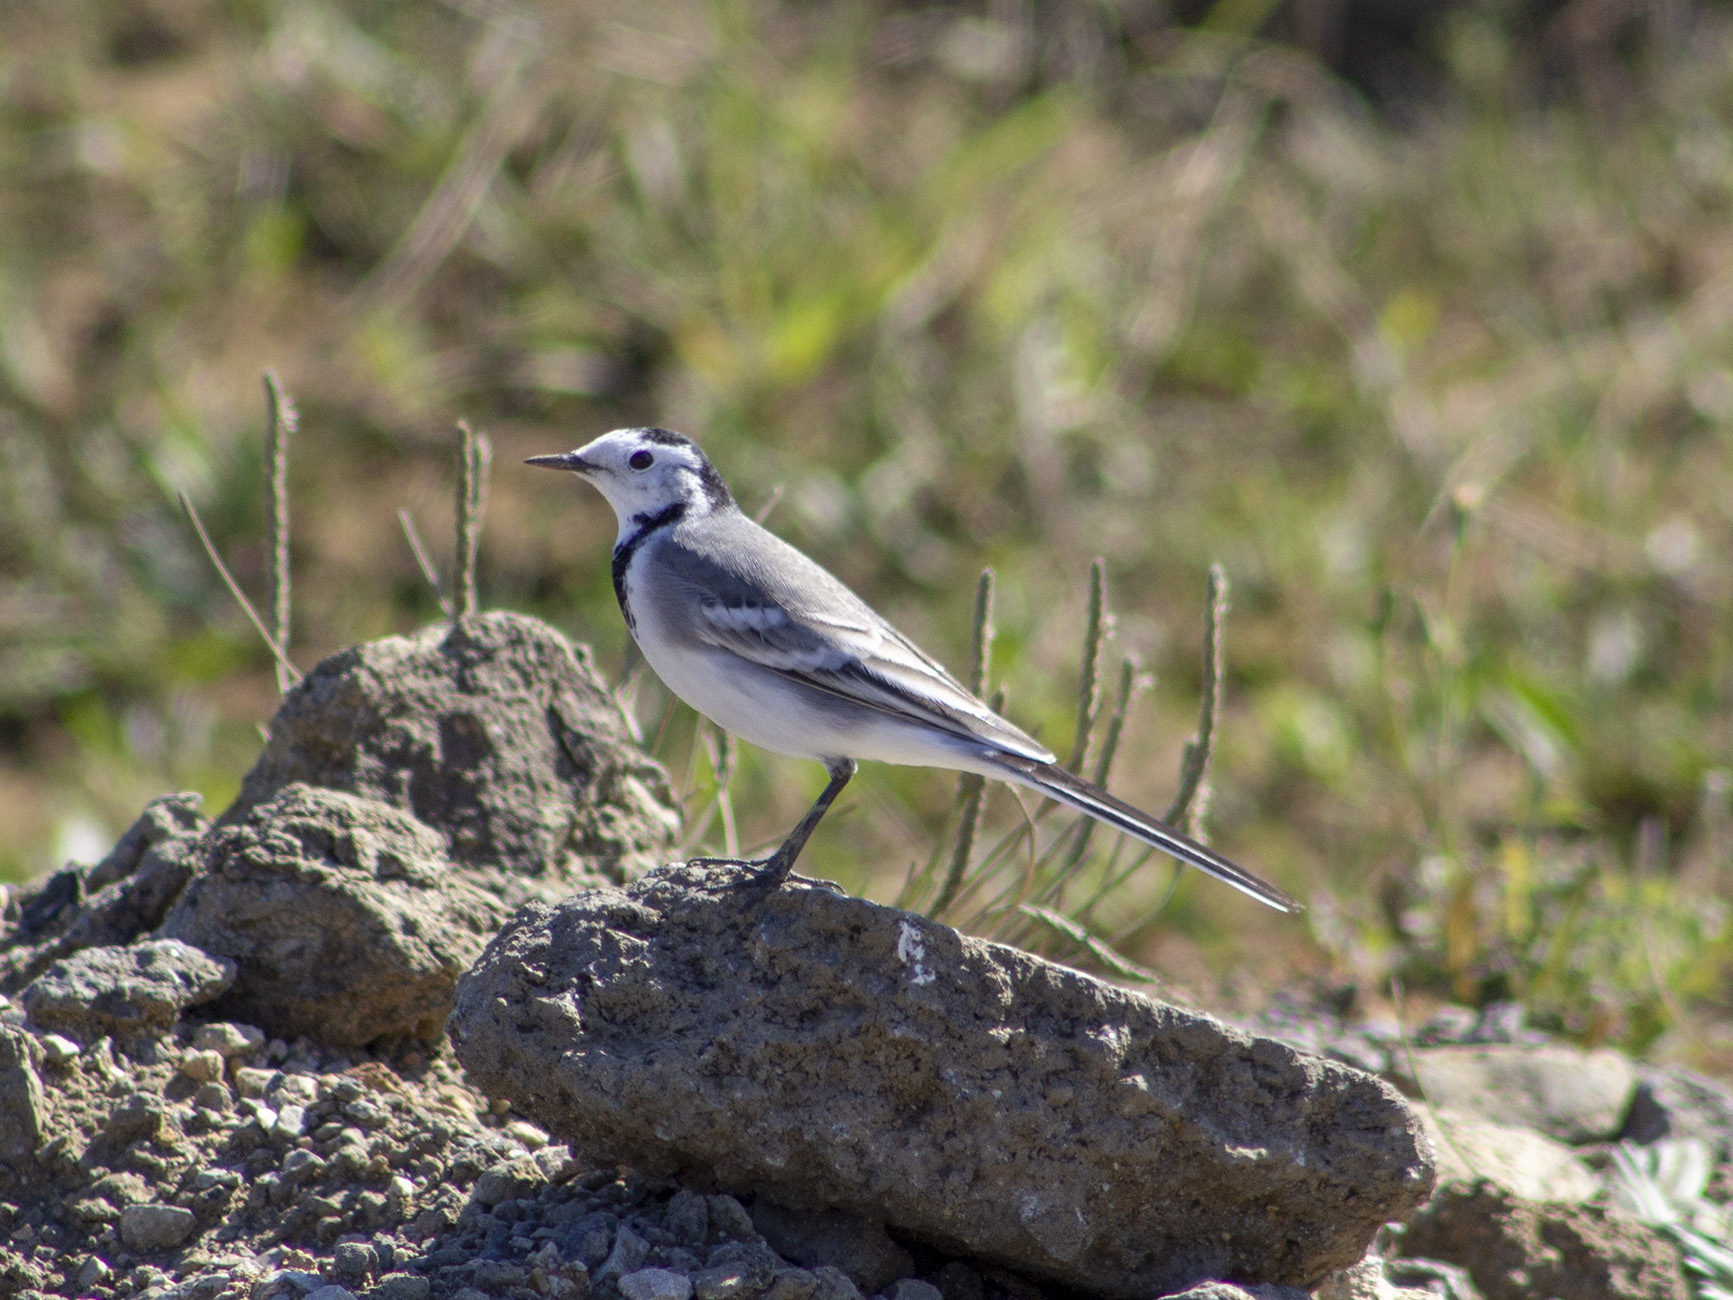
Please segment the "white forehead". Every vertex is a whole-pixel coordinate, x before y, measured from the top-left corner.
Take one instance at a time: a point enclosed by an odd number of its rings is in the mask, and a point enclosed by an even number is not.
[[[638,450],[651,450],[660,459],[667,459],[695,466],[701,461],[695,447],[683,439],[674,443],[664,431],[639,428],[622,428],[603,434],[578,450],[578,454],[599,463],[608,463],[622,461]]]

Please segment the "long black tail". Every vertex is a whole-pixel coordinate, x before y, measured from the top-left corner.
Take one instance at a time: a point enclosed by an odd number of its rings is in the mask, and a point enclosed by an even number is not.
[[[996,753],[989,760],[999,767],[1003,778],[1027,786],[1206,873],[1277,910],[1293,914],[1302,910],[1302,905],[1286,893],[1173,828],[1054,763],[1042,763],[1016,755]]]

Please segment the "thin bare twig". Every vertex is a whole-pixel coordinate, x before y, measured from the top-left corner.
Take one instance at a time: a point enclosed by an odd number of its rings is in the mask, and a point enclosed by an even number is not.
[[[465,421],[460,420],[457,425],[460,434],[459,469],[457,492],[457,559],[455,616],[459,619],[475,614],[477,610],[476,569],[483,517],[485,513],[488,471],[491,459],[491,443],[485,434],[478,433]]]
[[[450,600],[443,592],[437,570],[422,541],[407,507],[400,507],[397,513],[401,528],[422,574],[435,596],[442,614],[448,618],[452,616],[453,610]]]
[[[280,693],[286,693],[292,681],[285,667],[290,639],[291,611],[291,584],[289,542],[288,444],[298,425],[297,411],[274,371],[266,370],[263,376],[268,412],[265,456],[268,480],[267,513],[269,540],[269,569],[274,627],[273,642],[277,653],[276,676]]]
[[[940,916],[955,899],[971,860],[984,809],[985,779],[978,774],[964,773],[959,779],[957,802],[959,811],[957,835],[947,873],[931,911],[932,916]],[[983,693],[986,683],[994,631],[992,621],[994,575],[991,567],[983,569],[978,581],[972,626],[969,688],[977,697]],[[1002,705],[994,703],[995,712]]]
[[[1098,557],[1091,565],[1089,597],[1074,744],[1065,766],[1071,773],[1081,771],[1087,753],[1092,730],[1099,715],[1101,696],[1100,682],[1103,646],[1111,630],[1112,618],[1106,609],[1105,562]]]
[[[1229,605],[1229,585],[1222,565],[1213,563],[1209,572],[1208,607],[1203,650],[1203,679],[1198,732],[1184,745],[1179,789],[1164,818],[1170,824],[1185,830],[1200,841],[1205,841],[1203,821],[1208,802],[1207,777],[1213,753],[1216,720],[1220,709],[1224,669],[1225,621]]]
[[[1093,779],[1097,787],[1106,788],[1130,706],[1135,695],[1142,687],[1136,660],[1129,655],[1122,661],[1116,699],[1098,757]],[[1063,872],[1066,876],[1081,863],[1087,854],[1097,823],[1093,818],[1086,818],[1082,822],[1077,838],[1068,855]]]
[[[786,490],[785,485],[779,483],[773,487],[767,499],[754,516],[754,521],[761,526],[782,499]]]
[[[232,595],[276,659],[279,670],[287,675],[291,684],[299,682],[303,676],[288,659],[218,554],[188,495],[183,491],[178,494],[183,509],[194,528],[208,556]]]

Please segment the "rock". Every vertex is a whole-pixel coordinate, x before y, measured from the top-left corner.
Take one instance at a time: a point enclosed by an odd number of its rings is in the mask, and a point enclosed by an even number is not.
[[[618,1160],[650,1173],[695,1169],[724,1188],[756,1189],[780,1203],[844,1208],[952,1253],[992,1260],[1079,1289],[1130,1300],[1223,1275],[1305,1285],[1358,1260],[1381,1223],[1402,1218],[1432,1190],[1431,1158],[1417,1117],[1389,1084],[1010,949],[968,938],[925,920],[799,880],[751,909],[720,890],[731,869],[675,865],[633,884],[523,908],[460,983],[448,1032],[471,1078],[597,1162]]]
[[[1382,1262],[1384,1277],[1399,1291],[1414,1291],[1433,1300],[1484,1300],[1467,1271],[1460,1266],[1433,1259],[1404,1257],[1396,1258],[1385,1257]]]
[[[120,947],[88,947],[54,963],[24,990],[21,1000],[33,1026],[49,1032],[63,1032],[86,1043],[107,1034],[121,1040],[167,1033],[186,1007],[210,1001],[223,992],[235,979],[235,964],[172,937]]]
[[[543,1172],[531,1156],[523,1156],[507,1161],[501,1161],[482,1173],[472,1189],[472,1197],[479,1204],[491,1207],[504,1201],[532,1195],[546,1182]]]
[[[928,1282],[910,1277],[900,1279],[885,1292],[887,1300],[945,1300],[939,1288]]]
[[[618,1289],[624,1300],[688,1300],[694,1293],[694,1282],[683,1274],[660,1268],[648,1268],[625,1274],[618,1279]]]
[[[1420,1091],[1433,1106],[1474,1112],[1501,1124],[1530,1129],[1572,1144],[1611,1139],[1623,1124],[1637,1080],[1632,1064],[1625,1056],[1608,1048],[1587,1052],[1566,1045],[1488,1045],[1480,1046],[1448,1046],[1416,1050],[1412,1057]]]
[[[1166,1300],[1310,1300],[1306,1292],[1297,1288],[1268,1284],[1246,1285],[1210,1280],[1195,1285],[1183,1291],[1170,1295]]]
[[[306,1300],[357,1300],[352,1292],[340,1285],[334,1284],[329,1284],[314,1288],[306,1294]]]
[[[752,1223],[772,1248],[787,1259],[808,1268],[830,1264],[842,1270],[865,1294],[876,1294],[896,1279],[908,1277],[916,1269],[911,1255],[888,1237],[881,1224],[835,1210],[800,1211],[785,1209],[760,1196],[752,1208]]]
[[[393,1272],[381,1277],[370,1293],[371,1300],[428,1300],[431,1290],[431,1281],[427,1278],[411,1272]]]
[[[499,898],[455,877],[441,837],[412,817],[375,800],[294,784],[238,822],[222,824],[209,838],[205,867],[164,922],[163,932],[233,960],[240,973],[216,1011],[260,1026],[283,1039],[303,1034],[337,1046],[358,1046],[388,1035],[437,1038],[456,980],[506,914]]]
[[[1531,1300],[1535,1296],[1568,1297],[1572,1300],[1689,1300],[1677,1249],[1656,1230],[1595,1205],[1560,1205],[1526,1202],[1486,1183],[1445,1187],[1409,1224],[1400,1241],[1403,1254],[1447,1261],[1465,1267],[1487,1300]]]
[[[1646,1145],[1665,1138],[1701,1141],[1716,1160],[1725,1162],[1733,1152],[1733,1092],[1714,1080],[1677,1067],[1639,1066],[1639,1081],[1618,1136],[1622,1139]]]
[[[1462,1270],[1434,1261],[1412,1261],[1427,1264],[1437,1276],[1427,1276],[1425,1285],[1417,1286],[1402,1285],[1391,1273],[1390,1262],[1374,1253],[1349,1269],[1333,1274],[1315,1289],[1311,1300],[1482,1300]],[[1442,1291],[1433,1289],[1431,1283],[1441,1276],[1450,1289]],[[1398,1265],[1395,1271],[1399,1277],[1409,1276]]]
[[[367,1242],[350,1242],[338,1243],[332,1255],[335,1269],[348,1277],[363,1278],[377,1270],[379,1261],[377,1250]]]
[[[1598,1194],[1601,1181],[1563,1144],[1528,1129],[1495,1123],[1472,1112],[1439,1107],[1420,1110],[1434,1149],[1439,1183],[1472,1183],[1483,1178],[1523,1200],[1580,1203]]]
[[[288,694],[270,726],[270,739],[220,824],[237,825],[296,782],[333,789],[383,802],[438,830],[446,840],[445,855],[512,908],[528,897],[556,898],[593,883],[622,881],[653,866],[673,845],[680,815],[663,769],[645,756],[627,733],[622,713],[597,674],[587,648],[573,646],[555,629],[519,614],[492,612],[353,647],[324,660]]]
[[[0,1025],[0,1160],[17,1161],[30,1157],[43,1142],[51,1116],[46,1096],[37,1070],[42,1050],[31,1034],[12,1026]]]
[[[36,977],[54,961],[86,948],[126,945],[157,926],[192,875],[198,856],[197,845],[208,824],[198,814],[200,795],[180,792],[153,800],[102,861],[91,867],[77,866],[55,874],[22,909],[19,930],[0,954],[0,990],[14,992]]]
[[[129,1248],[148,1253],[170,1249],[180,1244],[194,1229],[196,1221],[193,1211],[176,1206],[153,1204],[128,1205],[120,1214],[120,1231],[122,1240]]]
[[[225,1022],[212,1022],[199,1027],[191,1044],[194,1050],[216,1052],[226,1060],[251,1055],[264,1047],[266,1037],[262,1030],[250,1025],[241,1025]]]

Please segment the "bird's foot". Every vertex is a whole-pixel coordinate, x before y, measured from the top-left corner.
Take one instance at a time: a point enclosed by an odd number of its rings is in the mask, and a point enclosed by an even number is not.
[[[743,907],[752,907],[778,889],[789,878],[792,861],[783,861],[781,853],[777,853],[763,859],[753,860],[725,857],[700,857],[687,860],[687,866],[731,866],[752,869],[745,874],[707,888],[720,893],[739,893]]]

